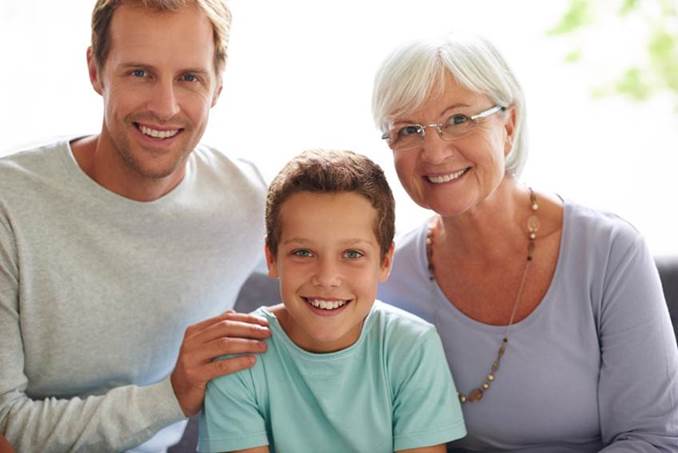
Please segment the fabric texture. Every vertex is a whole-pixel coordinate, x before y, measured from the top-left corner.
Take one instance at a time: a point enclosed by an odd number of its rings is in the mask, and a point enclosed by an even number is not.
[[[469,435],[453,445],[470,451],[553,452],[632,452],[678,451],[678,356],[676,343],[654,261],[643,240],[634,228],[617,216],[596,211],[566,201],[560,251],[553,280],[542,301],[528,317],[511,327],[509,344],[491,388],[480,402],[463,405],[463,409]],[[483,381],[495,356],[505,328],[477,322],[460,312],[429,277],[425,244],[426,224],[399,239],[391,277],[379,290],[381,299],[418,315],[436,325],[441,336],[448,362],[459,389],[467,392]]]
[[[275,316],[264,306],[253,312],[269,320],[273,335],[268,341],[268,348],[252,369],[213,380],[208,386],[203,414],[200,419],[199,451],[229,451],[266,445],[274,452],[364,452],[377,453],[440,444],[464,436],[465,429],[454,384],[445,361],[440,340],[433,326],[411,315],[377,301],[365,321],[358,341],[348,348],[337,352],[321,354],[307,352],[295,345],[282,329]]]
[[[240,287],[258,261],[263,244],[264,183],[253,165],[232,159],[201,145],[188,158],[185,177],[173,191],[153,202],[137,202],[108,191],[82,172],[72,154],[67,140],[0,159],[0,411],[0,429],[19,452],[76,451],[120,451],[137,446],[162,430],[162,438],[153,438],[137,451],[161,451],[180,438],[185,421],[168,378],[174,366],[186,326],[231,308]]]

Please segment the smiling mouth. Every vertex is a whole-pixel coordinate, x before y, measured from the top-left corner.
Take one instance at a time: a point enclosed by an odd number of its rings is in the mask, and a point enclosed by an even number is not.
[[[436,184],[441,184],[449,182],[457,179],[461,177],[467,173],[472,167],[466,167],[466,168],[444,175],[428,176],[424,177],[431,183]]]
[[[180,128],[176,129],[158,130],[135,122],[134,125],[142,134],[148,137],[155,139],[164,140],[172,138],[179,134],[183,129]]]
[[[337,299],[327,299],[313,298],[309,298],[303,297],[304,301],[312,306],[317,309],[329,311],[338,310],[346,305],[351,302],[351,300]]]

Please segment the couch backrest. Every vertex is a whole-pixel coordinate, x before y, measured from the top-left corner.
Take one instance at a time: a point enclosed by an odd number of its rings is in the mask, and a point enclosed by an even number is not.
[[[678,257],[662,257],[656,258],[656,262],[663,288],[665,297],[667,303],[676,337],[678,340]]]

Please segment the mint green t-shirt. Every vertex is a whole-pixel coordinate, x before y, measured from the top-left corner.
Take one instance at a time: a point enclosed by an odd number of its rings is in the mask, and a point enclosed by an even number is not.
[[[432,325],[413,315],[377,301],[365,320],[359,340],[347,349],[332,353],[311,353],[296,346],[282,329],[275,316],[264,306],[253,312],[268,319],[272,332],[266,353],[259,356],[255,366],[248,370],[215,379],[208,384],[203,414],[200,418],[199,452],[230,451],[267,445],[272,453],[334,452],[390,452],[445,443],[463,437],[466,433],[456,389],[449,371],[439,336]]]

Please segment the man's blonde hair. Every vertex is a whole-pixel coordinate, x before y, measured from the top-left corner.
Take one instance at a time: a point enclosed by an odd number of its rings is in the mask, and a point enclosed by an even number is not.
[[[96,66],[103,67],[110,49],[110,39],[109,28],[115,9],[124,4],[161,11],[177,11],[187,6],[195,5],[205,13],[212,25],[215,49],[214,62],[215,72],[220,75],[226,65],[228,40],[230,33],[231,13],[222,0],[97,0],[92,15],[91,29],[92,35],[91,44]]]

